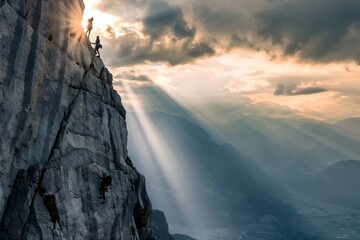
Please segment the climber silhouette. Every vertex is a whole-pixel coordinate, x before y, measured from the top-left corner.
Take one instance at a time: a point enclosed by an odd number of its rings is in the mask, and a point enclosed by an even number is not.
[[[62,231],[62,227],[60,223],[59,211],[57,207],[55,195],[46,193],[44,195],[43,193],[43,198],[44,204],[48,211],[51,218],[51,220],[53,223],[53,229],[57,228],[56,227],[56,223],[58,223],[59,226]]]
[[[89,38],[91,31],[93,28],[92,24],[94,19],[93,17],[89,19],[88,19],[87,23],[88,22],[86,29],[87,28],[86,34],[87,34]]]
[[[96,173],[97,175],[101,181],[100,188],[100,194],[99,198],[101,198],[104,200],[100,203],[103,204],[105,203],[105,193],[108,192],[108,188],[111,184],[112,183],[112,179],[110,175],[108,176],[107,177],[104,173],[102,177],[97,171]]]
[[[95,55],[98,57],[100,57],[99,48],[102,48],[102,44],[101,46],[100,41],[99,35],[98,37],[97,35],[95,43],[91,43],[95,45]]]

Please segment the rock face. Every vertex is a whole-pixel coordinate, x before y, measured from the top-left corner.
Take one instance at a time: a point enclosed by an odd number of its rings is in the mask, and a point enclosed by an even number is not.
[[[154,210],[152,216],[151,223],[151,227],[154,231],[155,234],[157,238],[157,240],[174,240],[173,236],[169,233],[169,229],[167,221],[164,213],[158,210]]]
[[[164,213],[163,212],[158,210],[154,210],[152,213],[151,221],[149,226],[150,226],[151,231],[153,231],[155,236],[157,240],[197,240],[189,236],[182,234],[177,234],[171,235],[169,232],[169,228],[167,220]]]
[[[127,131],[124,108],[118,95],[111,85],[112,76],[99,58],[94,57],[94,51],[80,24],[84,7],[82,0],[45,1],[41,0],[0,0],[0,105],[0,212],[1,226],[0,239],[140,239],[138,231],[145,227],[151,213],[151,205],[145,189],[145,179],[136,170],[127,155]],[[105,205],[99,197],[100,180],[95,173],[112,175],[112,184],[106,195]]]

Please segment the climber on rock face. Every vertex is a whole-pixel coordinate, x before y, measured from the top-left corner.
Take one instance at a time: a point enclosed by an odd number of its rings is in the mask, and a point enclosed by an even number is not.
[[[57,207],[55,195],[53,194],[45,193],[44,192],[43,197],[44,204],[50,214],[51,220],[53,223],[53,229],[57,228],[56,227],[56,223],[58,223],[59,226],[62,231],[62,227],[60,223],[59,211]]]
[[[102,48],[102,44],[101,46],[100,41],[99,35],[98,37],[97,35],[95,43],[91,43],[95,45],[95,53],[97,57],[100,57],[99,48]]]
[[[98,172],[96,173],[99,178],[101,181],[100,190],[99,188],[100,192],[100,197],[98,197],[103,199],[103,202],[100,204],[104,204],[105,202],[105,192],[108,192],[108,187],[111,186],[112,179],[110,175],[108,176],[107,177],[104,173],[102,177]]]
[[[86,26],[87,30],[86,33],[88,36],[89,38],[92,28],[93,28],[92,25],[94,18],[89,18],[87,22],[88,22],[87,27]]]

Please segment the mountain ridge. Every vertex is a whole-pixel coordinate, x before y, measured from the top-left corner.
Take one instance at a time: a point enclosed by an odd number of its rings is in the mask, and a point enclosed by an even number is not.
[[[224,143],[218,144],[213,141],[209,134],[203,134],[204,129],[198,131],[193,129],[200,127],[188,120],[171,114],[157,113],[147,113],[148,119],[155,131],[159,131],[165,142],[177,147],[172,149],[172,159],[166,159],[171,166],[173,162],[180,162],[184,166],[190,166],[191,170],[181,170],[177,171],[178,179],[184,187],[177,190],[187,197],[185,199],[172,192],[171,188],[163,182],[170,181],[171,176],[166,176],[161,170],[156,170],[158,160],[145,151],[146,143],[137,139],[145,139],[132,130],[136,124],[136,113],[129,112],[128,119],[130,132],[129,139],[129,146],[134,160],[141,169],[148,169],[148,178],[151,182],[149,190],[152,199],[167,199],[167,204],[158,205],[157,200],[155,208],[159,208],[166,213],[169,223],[181,225],[185,225],[186,221],[178,218],[182,214],[177,214],[177,208],[169,203],[177,203],[181,206],[186,205],[195,206],[195,209],[202,211],[204,219],[198,219],[196,213],[190,213],[191,224],[196,224],[200,228],[204,224],[215,228],[219,227],[242,226],[250,223],[257,224],[263,217],[272,216],[278,219],[282,218],[290,219],[298,215],[295,209],[287,201],[289,194],[282,186],[268,176],[246,155],[232,145]],[[147,163],[141,162],[145,155],[148,159]],[[192,123],[193,127],[183,127]],[[191,187],[198,190],[192,192]],[[167,144],[161,146],[166,149]],[[181,157],[176,153],[181,152]]]

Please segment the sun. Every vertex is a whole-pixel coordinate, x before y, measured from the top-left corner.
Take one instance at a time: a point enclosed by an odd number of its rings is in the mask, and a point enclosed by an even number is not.
[[[112,25],[117,21],[117,18],[111,15],[102,12],[96,9],[96,4],[100,1],[90,0],[84,0],[85,8],[82,23],[83,28],[86,29],[88,19],[93,18],[94,18],[93,25],[93,31],[98,30],[105,29],[107,26]]]

